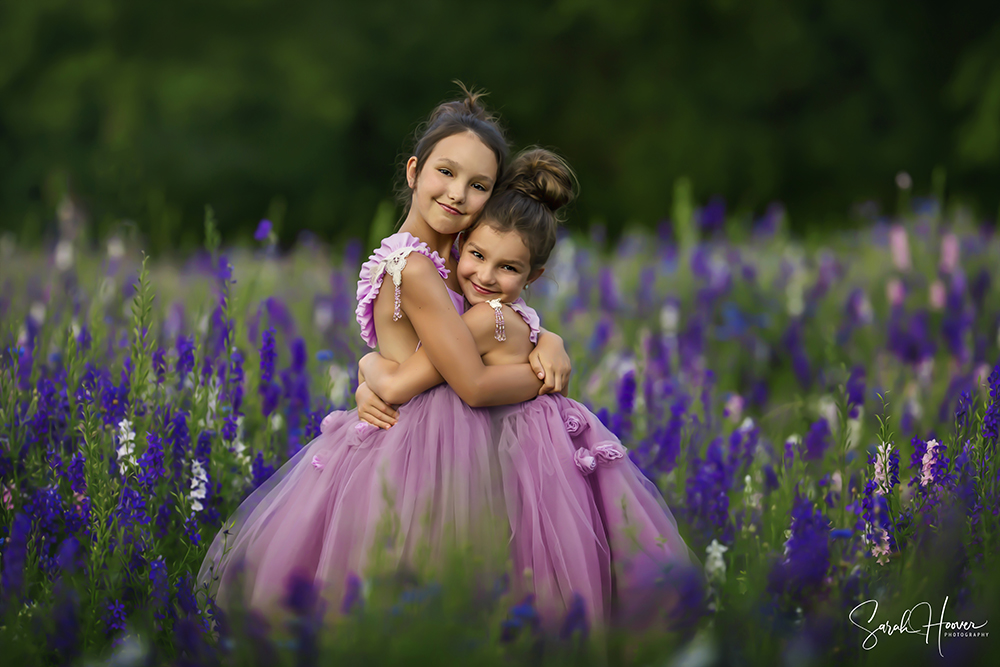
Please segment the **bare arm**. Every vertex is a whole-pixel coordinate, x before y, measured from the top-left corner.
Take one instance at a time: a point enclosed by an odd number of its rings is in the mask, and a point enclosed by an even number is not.
[[[432,364],[464,402],[474,407],[511,404],[529,400],[537,395],[542,383],[528,364],[486,366],[483,362],[474,337],[457,312],[431,261],[421,255],[413,254],[403,270],[403,288],[401,292],[401,306],[421,342],[423,350]]]
[[[550,393],[561,393],[565,395],[568,391],[570,374],[572,369],[570,359],[566,351],[563,340],[556,334],[542,328],[535,348],[529,356],[529,363],[540,379],[544,380],[544,385],[539,391],[539,395]]]
[[[443,382],[443,378],[434,367],[422,346],[412,355],[401,364],[385,358],[375,352],[365,355],[359,363],[359,371],[366,379],[370,388],[386,403],[393,405],[405,403],[417,395]],[[494,311],[484,303],[472,308],[461,316],[463,321],[473,335],[477,351],[481,357],[494,349],[499,343],[494,339],[495,327],[495,318]]]

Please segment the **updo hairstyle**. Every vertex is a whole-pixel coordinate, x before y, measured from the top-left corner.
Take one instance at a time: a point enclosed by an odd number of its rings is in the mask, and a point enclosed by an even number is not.
[[[414,134],[412,150],[404,158],[404,167],[410,156],[416,156],[416,170],[418,175],[437,143],[447,137],[471,130],[495,154],[497,162],[497,182],[503,175],[508,155],[508,144],[497,118],[480,102],[487,92],[471,90],[459,81],[454,81],[461,91],[461,98],[441,104],[434,109],[427,120],[418,126]],[[401,175],[396,191],[397,202],[404,208],[404,217],[411,204],[412,192],[407,182],[404,168],[399,171]]]
[[[556,242],[557,229],[563,218],[564,207],[574,199],[576,176],[564,159],[551,151],[537,147],[528,147],[513,159],[503,182],[486,204],[473,226],[486,225],[501,233],[516,231],[521,237],[529,251],[531,259],[530,273],[545,265]]]

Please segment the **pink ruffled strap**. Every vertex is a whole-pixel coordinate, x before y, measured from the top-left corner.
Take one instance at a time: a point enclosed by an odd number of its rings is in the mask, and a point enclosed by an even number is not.
[[[540,319],[535,310],[526,304],[522,298],[519,298],[507,305],[517,312],[528,325],[530,330],[530,339],[532,343],[537,343],[540,330]]]
[[[427,257],[433,261],[442,279],[447,279],[449,272],[442,258],[425,244],[408,232],[400,232],[386,238],[362,266],[358,283],[356,317],[361,329],[362,339],[372,348],[377,347],[377,338],[373,317],[373,306],[386,273],[392,271],[395,266],[398,273],[393,277],[395,281],[405,263],[405,257],[411,252],[417,252]],[[400,286],[398,282],[395,286],[398,290]]]

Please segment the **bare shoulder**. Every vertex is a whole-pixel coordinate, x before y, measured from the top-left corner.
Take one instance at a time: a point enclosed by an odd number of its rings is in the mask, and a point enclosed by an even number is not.
[[[473,334],[482,355],[486,352],[483,348],[494,349],[501,346],[508,346],[521,340],[528,341],[530,334],[530,330],[519,314],[506,305],[502,309],[506,341],[497,341],[495,336],[497,327],[495,310],[488,303],[482,302],[469,308],[463,315],[463,320]]]
[[[436,266],[432,260],[419,252],[411,252],[407,257],[402,273],[405,277],[417,280],[434,279],[440,282],[440,275]]]

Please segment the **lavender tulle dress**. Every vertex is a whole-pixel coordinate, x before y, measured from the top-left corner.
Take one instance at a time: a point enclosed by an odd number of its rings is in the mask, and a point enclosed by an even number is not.
[[[657,488],[630,459],[618,438],[586,407],[560,395],[548,395],[520,404],[492,410],[510,528],[515,594],[532,593],[543,623],[553,628],[569,611],[578,595],[588,616],[597,626],[612,623],[645,628],[664,621],[669,627],[685,602],[673,582],[686,581],[700,587],[700,565],[678,532],[676,521]]]
[[[334,412],[323,421],[322,434],[302,449],[244,501],[215,538],[200,569],[198,582],[207,586],[224,609],[232,594],[240,595],[253,608],[269,613],[277,610],[291,574],[296,571],[312,578],[333,611],[339,608],[349,575],[367,576],[375,562],[389,568],[412,565],[418,560],[432,563],[451,547],[478,547],[486,557],[498,542],[501,552],[509,531],[504,513],[499,464],[488,410],[469,408],[448,385],[441,385],[400,406],[397,424],[385,431],[359,421],[356,410]],[[373,348],[377,342],[371,309],[381,286],[395,290],[398,297],[407,254],[417,252],[433,260],[443,280],[449,274],[441,257],[407,232],[389,236],[362,267],[359,281],[357,314],[364,340]],[[451,292],[456,309],[464,310],[464,297]]]

